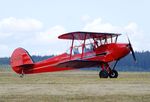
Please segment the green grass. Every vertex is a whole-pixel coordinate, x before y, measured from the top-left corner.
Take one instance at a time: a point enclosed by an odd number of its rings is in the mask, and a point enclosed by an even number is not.
[[[0,65],[0,72],[4,72],[9,71],[10,73],[11,70],[10,65]]]
[[[119,78],[115,79],[101,79],[97,76],[99,72],[93,71],[79,71],[81,70],[67,71],[50,73],[40,74],[30,75],[26,75],[24,78],[20,78],[19,75],[18,75],[11,71],[6,71],[4,70],[0,72],[0,102],[54,102],[106,102],[150,102],[150,73],[148,72],[120,72],[119,74]]]
[[[0,97],[1,99],[2,97],[1,102],[64,102],[62,101],[67,102],[149,102],[149,100],[150,96],[148,95],[136,96],[132,95],[134,96],[124,95],[123,96],[119,95],[115,96],[117,95],[112,96],[114,95],[109,96],[105,95],[107,96],[80,96],[76,95],[72,96],[63,96],[65,95],[60,96],[44,95],[45,96],[41,95],[16,95],[18,96],[13,95],[11,96],[4,96]]]

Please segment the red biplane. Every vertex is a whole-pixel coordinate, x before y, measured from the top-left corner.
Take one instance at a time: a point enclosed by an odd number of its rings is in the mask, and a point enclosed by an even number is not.
[[[135,55],[129,39],[128,38],[129,43],[117,43],[117,37],[122,34],[109,33],[89,32],[72,32],[64,34],[63,34],[58,37],[60,39],[65,39],[73,41],[69,50],[69,53],[64,53],[60,55],[38,62],[34,63],[34,62],[30,56],[27,51],[22,48],[17,48],[13,53],[10,60],[12,69],[17,73],[21,75],[22,76],[25,74],[30,74],[46,72],[50,72],[68,70],[76,69],[80,68],[97,67],[101,67],[101,72],[100,70],[99,77],[102,78],[108,78],[108,77],[112,78],[116,78],[118,77],[118,73],[115,69],[117,62],[122,58],[131,52],[135,61],[136,61]],[[111,68],[109,64],[111,62],[115,62],[114,66]],[[74,44],[77,44],[74,42],[80,42],[79,46]]]

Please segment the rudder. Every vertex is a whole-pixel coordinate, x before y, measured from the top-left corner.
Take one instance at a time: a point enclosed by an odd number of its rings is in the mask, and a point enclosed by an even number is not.
[[[18,48],[16,49],[15,49],[11,56],[10,60],[10,64],[12,68],[15,72],[20,74],[23,69],[20,68],[24,68],[24,66],[30,66],[34,64],[34,63],[28,52],[24,49],[22,48]]]

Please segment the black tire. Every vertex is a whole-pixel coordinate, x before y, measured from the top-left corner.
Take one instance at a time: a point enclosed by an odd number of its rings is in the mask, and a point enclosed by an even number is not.
[[[99,77],[102,78],[108,78],[109,75],[107,71],[105,70],[101,70],[99,73]]]
[[[115,70],[111,70],[110,74],[109,72],[109,77],[112,78],[117,78],[118,76],[118,72]]]

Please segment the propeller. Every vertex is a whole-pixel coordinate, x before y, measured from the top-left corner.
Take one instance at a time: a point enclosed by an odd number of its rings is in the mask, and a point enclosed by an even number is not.
[[[132,45],[128,36],[127,36],[129,44],[128,44],[130,49],[132,53],[133,58],[135,62],[137,61],[135,55]]]

